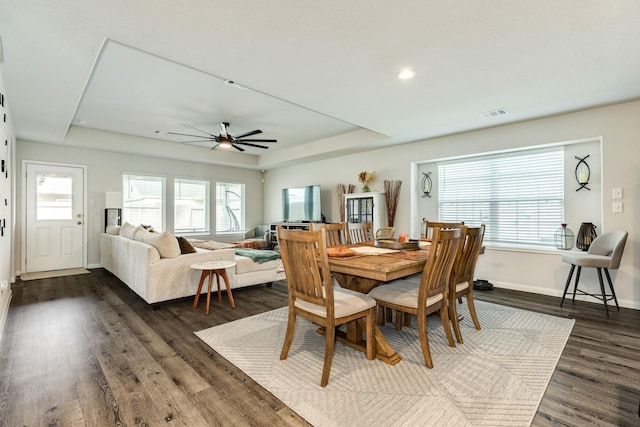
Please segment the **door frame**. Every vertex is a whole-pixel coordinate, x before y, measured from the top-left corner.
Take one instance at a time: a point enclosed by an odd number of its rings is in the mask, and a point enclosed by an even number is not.
[[[21,184],[21,258],[20,263],[21,273],[26,271],[27,237],[27,222],[26,218],[27,210],[27,192],[28,188],[27,181],[27,164],[34,164],[48,166],[78,168],[83,170],[83,189],[82,193],[83,221],[82,228],[83,232],[82,247],[82,268],[87,268],[87,247],[88,237],[87,233],[88,229],[87,224],[88,214],[87,191],[87,166],[83,165],[64,163],[40,161],[38,160],[28,160],[22,159]]]

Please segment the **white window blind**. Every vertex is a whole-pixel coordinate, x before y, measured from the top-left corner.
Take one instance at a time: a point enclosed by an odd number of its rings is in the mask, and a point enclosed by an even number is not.
[[[123,207],[122,214],[123,220],[133,225],[150,225],[157,231],[163,231],[165,214],[164,212],[165,186],[165,177],[135,175],[123,174]]]
[[[180,178],[175,178],[174,183],[174,231],[176,234],[199,233],[209,233],[209,181]]]
[[[438,164],[438,221],[463,221],[468,224],[486,224],[485,242],[520,245],[554,246],[554,233],[563,221],[564,213],[564,158],[563,147],[553,149],[530,151],[482,157]]]
[[[216,232],[230,232],[244,230],[244,184],[234,183],[226,183],[220,182],[216,184]]]

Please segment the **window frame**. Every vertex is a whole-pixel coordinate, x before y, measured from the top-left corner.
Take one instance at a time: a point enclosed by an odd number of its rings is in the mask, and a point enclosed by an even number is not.
[[[211,202],[210,180],[201,178],[183,177],[174,177],[173,199],[174,213],[174,234],[186,236],[201,235],[209,234],[211,229],[210,225],[211,221]],[[183,200],[190,200],[188,199],[183,199],[178,197],[179,191],[178,186],[182,183],[187,183],[189,182],[195,185],[204,185],[204,212],[203,216],[204,220],[204,227],[200,229],[196,228],[190,229],[178,229],[178,213],[176,210],[178,207],[178,201]]]
[[[243,233],[245,229],[246,203],[245,201],[246,197],[246,184],[243,182],[224,180],[226,181],[217,181],[215,184],[215,213],[216,217],[215,222],[215,234],[236,234]],[[240,218],[234,216],[238,223],[237,228],[232,228],[224,230],[220,229],[222,218],[219,211],[218,194],[218,190],[219,186],[225,186],[225,196],[229,191],[229,186],[241,186],[240,203]]]
[[[127,182],[125,182],[125,177],[148,178],[153,178],[153,180],[157,180],[161,184],[160,219],[161,223],[159,226],[151,221],[142,220],[141,224],[150,225],[157,231],[160,232],[166,230],[166,208],[167,204],[166,183],[166,176],[145,173],[123,172],[121,180],[123,193],[122,204],[122,222],[128,222],[133,225],[139,221],[128,218],[127,210],[132,208],[127,206],[127,198],[130,193],[130,188],[126,187]]]

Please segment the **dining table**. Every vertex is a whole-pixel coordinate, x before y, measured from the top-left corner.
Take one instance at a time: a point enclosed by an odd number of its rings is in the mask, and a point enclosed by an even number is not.
[[[375,287],[390,281],[422,272],[429,254],[429,247],[428,242],[421,242],[417,249],[407,250],[401,250],[376,247],[375,244],[364,244],[344,246],[345,250],[328,250],[329,258],[329,266],[336,281],[344,288],[364,293],[368,293]],[[359,319],[348,323],[346,332],[340,331],[336,332],[336,339],[348,346],[366,352],[366,340],[363,336],[365,325],[364,319]],[[374,337],[376,341],[376,357],[388,364],[394,365],[400,361],[401,357],[390,345],[377,325],[374,328]]]

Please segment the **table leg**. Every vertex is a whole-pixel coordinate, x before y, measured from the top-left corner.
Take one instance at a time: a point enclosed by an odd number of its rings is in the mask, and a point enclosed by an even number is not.
[[[197,290],[192,308],[196,310],[198,303],[200,295],[204,281],[208,274],[209,273],[206,270],[202,271],[201,276]]]
[[[366,320],[362,318],[351,322],[347,323],[347,332],[337,331],[336,335],[336,339],[346,345],[363,352],[366,353],[366,341],[363,337],[363,330],[366,329]],[[375,351],[375,357],[390,365],[396,365],[401,359],[400,355],[392,348],[376,324],[374,327]]]
[[[223,279],[226,287],[228,299],[229,299],[230,305],[233,308],[235,308],[235,304],[234,301],[229,282],[227,274],[225,269],[222,269],[220,273],[221,273]]]
[[[221,303],[221,292],[220,279],[221,271],[225,271],[224,269],[222,270],[215,270],[214,273],[216,274],[217,292],[218,302]]]
[[[212,285],[213,273],[213,271],[209,271],[208,288],[206,306],[205,314],[209,316],[210,306],[210,301]]]

